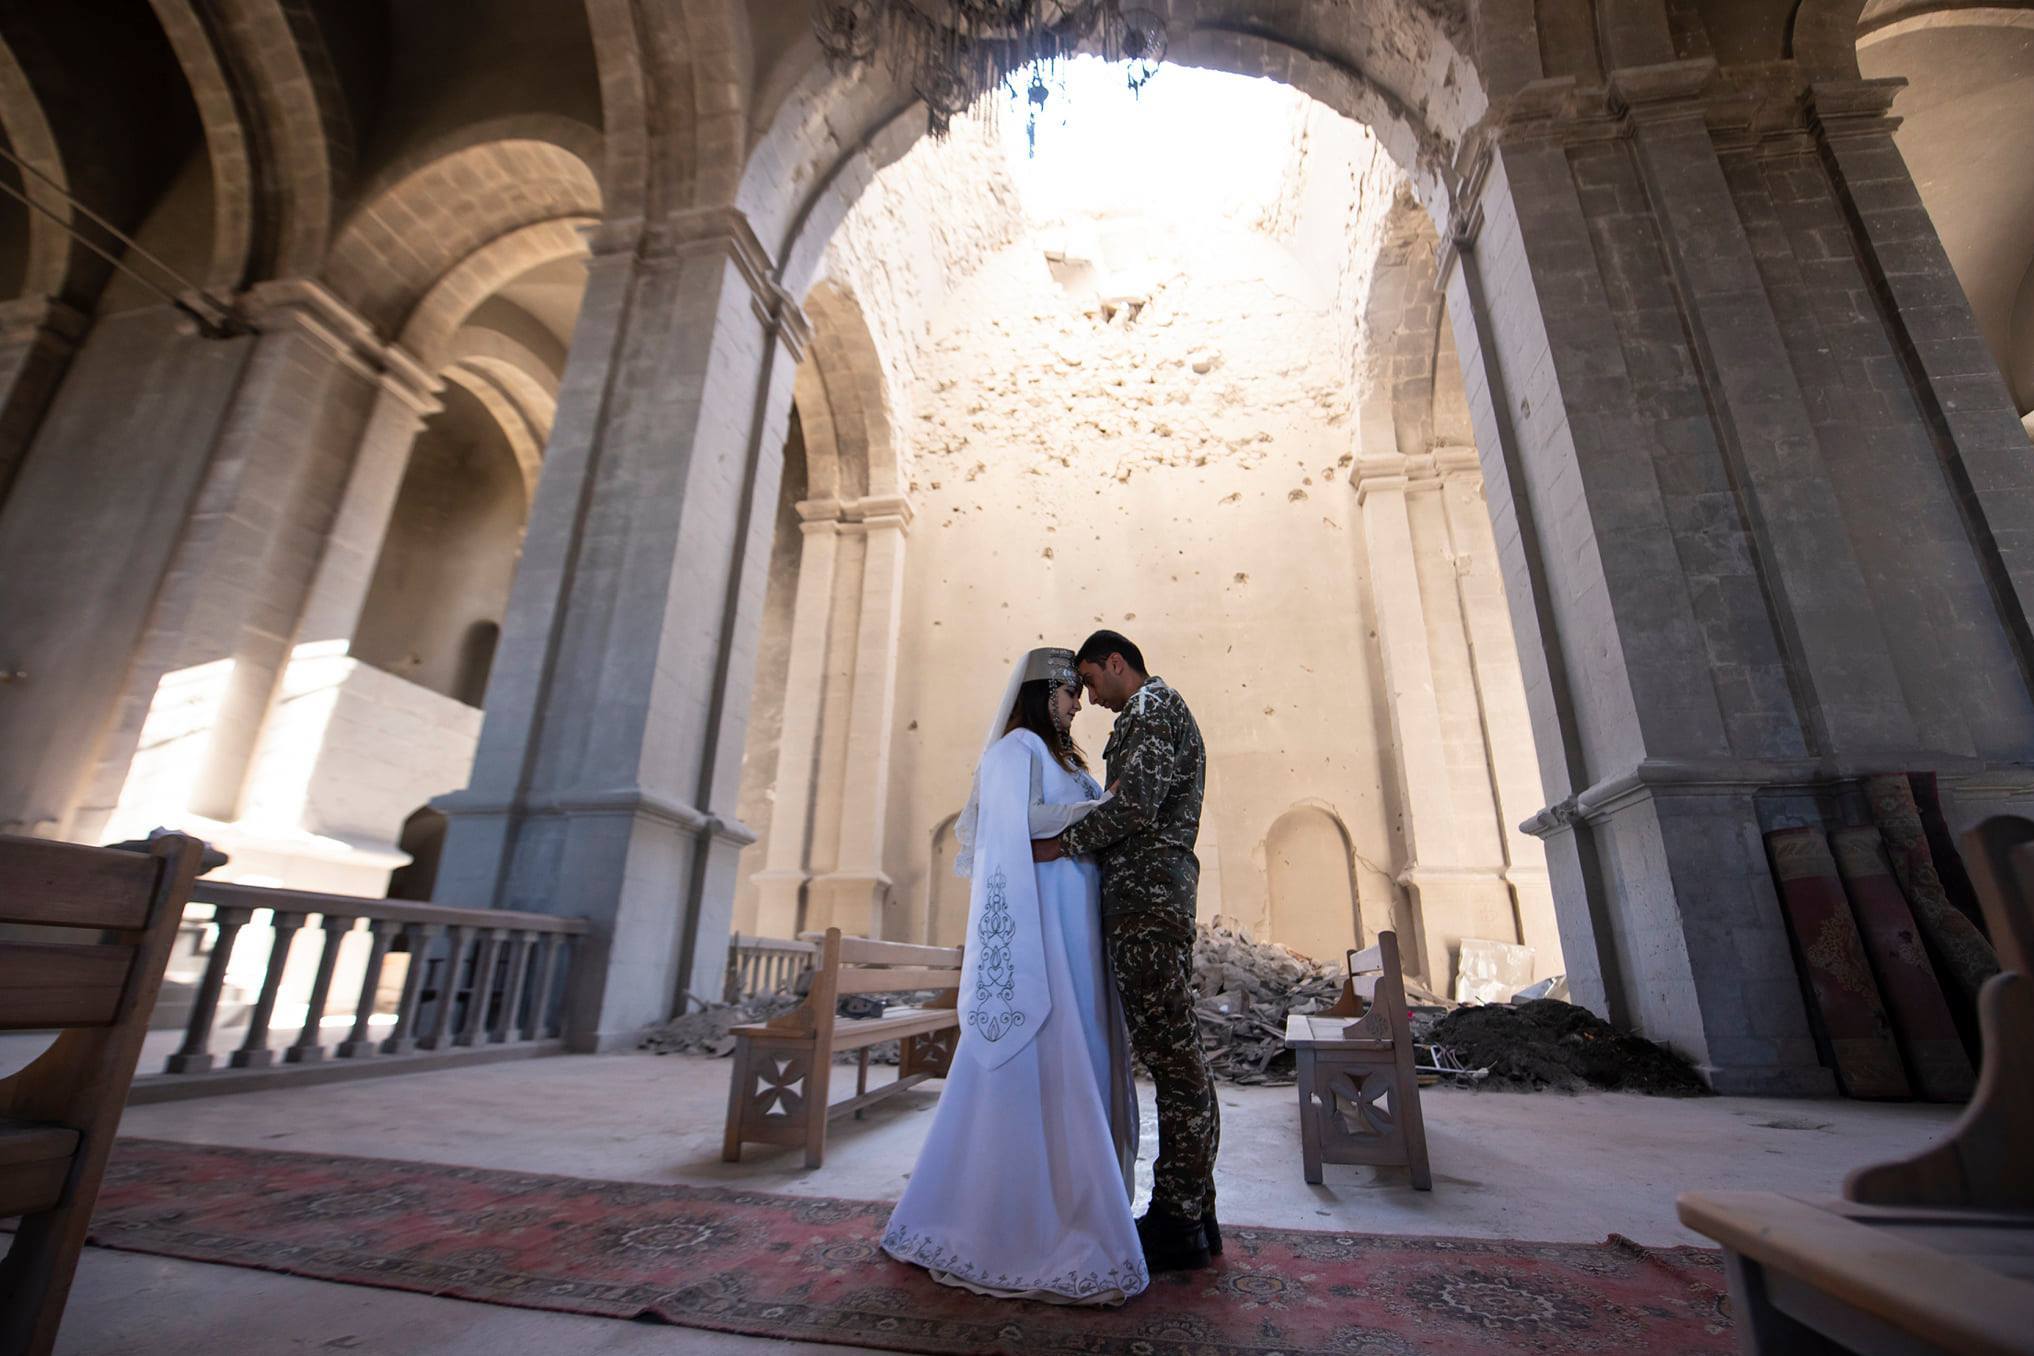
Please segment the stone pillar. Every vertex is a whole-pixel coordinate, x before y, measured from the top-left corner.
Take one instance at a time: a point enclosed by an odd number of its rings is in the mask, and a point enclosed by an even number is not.
[[[75,828],[91,837],[114,815],[137,822],[111,826],[121,832],[182,812],[219,820],[237,819],[241,794],[271,700],[298,633],[298,626],[377,397],[420,402],[426,380],[405,355],[375,339],[369,326],[315,283],[263,283],[249,293],[249,315],[260,334],[154,605],[125,687],[118,719],[101,748],[91,791]],[[136,746],[144,747],[152,767],[137,762]]]
[[[1567,972],[1545,854],[1540,843],[1519,826],[1541,806],[1540,773],[1526,701],[1517,644],[1512,631],[1475,448],[1436,447],[1434,457],[1442,471],[1440,489],[1459,610],[1468,647],[1487,776],[1501,848],[1504,878],[1511,887],[1520,941],[1535,950],[1535,978]]]
[[[199,337],[182,316],[162,306],[101,317],[70,366],[0,511],[0,613],[10,620],[0,667],[25,674],[0,700],[0,737],[12,751],[0,776],[0,822],[38,832],[98,838],[128,786],[145,725],[152,757],[136,812],[153,823],[189,814],[229,818],[367,411],[383,374],[403,365],[342,305],[313,283],[262,283],[245,300],[256,334],[223,340]]]
[[[1509,881],[1482,729],[1483,719],[1457,585],[1443,493],[1446,476],[1461,476],[1467,467],[1459,449],[1445,457],[1389,455],[1359,457],[1351,480],[1363,518],[1403,811],[1407,859],[1395,878],[1410,894],[1416,929],[1407,967],[1440,992],[1452,985],[1459,943],[1465,936],[1517,943],[1523,940]]]
[[[36,297],[0,303],[0,503],[4,503],[16,471],[29,446],[59,382],[90,322],[82,313],[52,298]]]
[[[807,328],[742,216],[729,209],[697,209],[649,223],[611,222],[596,231],[585,298],[492,677],[471,785],[439,801],[450,821],[437,883],[438,898],[587,917],[595,926],[566,1009],[574,1049],[621,1048],[687,1000],[718,995],[732,914],[736,855],[754,836],[734,819],[742,741],[794,369]]]
[[[1847,144],[1811,92],[1695,62],[1613,73],[1603,94],[1548,80],[1515,97],[1458,200],[1447,282],[1549,804],[1528,822],[1545,843],[1577,995],[1696,1058],[1721,1091],[1814,1092],[1830,1086],[1816,1056],[1760,836],[1801,805],[1875,769],[2024,765],[2034,754],[2019,546],[2034,515],[2024,442],[2008,457],[2000,435],[2012,425],[2001,381],[1974,373],[1982,345],[1929,228],[1889,142],[1857,166],[1865,198],[1889,211],[1884,235],[1839,203],[1830,183],[1876,131]],[[1938,433],[1929,410],[1983,406],[1964,435]],[[1922,325],[1942,335],[1932,370],[1914,333]],[[1846,85],[1836,123],[1856,107]]]
[[[821,788],[820,804],[832,819],[833,868],[812,880],[808,925],[816,929],[834,925],[863,936],[903,935],[903,928],[885,927],[891,880],[882,869],[886,825],[906,538],[912,511],[906,498],[894,496],[864,498],[852,506],[850,529],[864,537],[859,594],[855,601],[852,659],[845,702],[844,756],[833,778]]]
[[[358,628],[414,445],[428,417],[443,408],[435,397],[438,381],[412,369],[404,381],[385,376],[359,444],[357,454],[322,550],[295,636],[298,646],[350,642]]]
[[[781,731],[770,816],[771,826],[764,869],[753,876],[758,892],[757,929],[762,936],[790,938],[800,931],[806,885],[810,878],[807,862],[826,662],[833,611],[834,577],[840,527],[837,501],[804,501],[796,506],[801,520],[801,545]]]

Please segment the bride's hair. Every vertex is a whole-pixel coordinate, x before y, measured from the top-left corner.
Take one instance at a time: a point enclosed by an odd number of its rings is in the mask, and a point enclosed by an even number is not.
[[[1052,684],[1046,680],[1036,679],[1021,683],[1005,732],[1026,729],[1038,736],[1057,762],[1070,773],[1087,769],[1084,755],[1068,731],[1061,731],[1053,722],[1050,706]]]

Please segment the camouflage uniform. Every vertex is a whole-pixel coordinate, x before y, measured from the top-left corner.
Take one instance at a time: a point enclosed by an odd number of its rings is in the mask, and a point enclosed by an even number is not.
[[[1201,1051],[1194,1008],[1192,961],[1199,865],[1194,852],[1205,782],[1205,751],[1200,732],[1184,701],[1159,678],[1151,677],[1117,718],[1105,750],[1108,779],[1116,796],[1064,831],[1061,841],[1066,852],[1099,856],[1104,932],[1126,1010],[1133,1046],[1157,1085],[1160,1154],[1155,1165],[1153,1203],[1193,1220],[1214,1206],[1213,1168],[1219,1140],[1219,1112],[1209,1072]]]

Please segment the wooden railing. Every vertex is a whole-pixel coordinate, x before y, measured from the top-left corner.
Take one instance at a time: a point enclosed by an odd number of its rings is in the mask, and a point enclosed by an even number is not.
[[[490,909],[464,909],[396,900],[362,898],[199,880],[192,901],[213,905],[215,935],[179,1049],[167,1059],[163,1073],[141,1081],[159,1086],[214,1072],[213,1033],[235,943],[258,909],[272,911],[273,940],[263,979],[244,1034],[219,1073],[290,1066],[315,1067],[331,1056],[353,1062],[400,1055],[405,1066],[455,1062],[454,1056],[513,1047],[556,1046],[563,1035],[558,1014],[580,950],[572,942],[589,930],[585,920]],[[305,1012],[294,1040],[279,1050],[271,1041],[271,1025],[298,934],[307,930],[317,935],[319,952]],[[356,999],[334,1005],[332,990],[345,938],[363,925],[370,941]],[[391,951],[408,953],[391,1029],[376,1032],[376,1000]],[[353,1019],[346,1037],[328,1046],[324,1019],[335,1006],[342,1023],[349,1010]],[[223,1084],[240,1081],[215,1077],[202,1081]]]
[[[815,966],[819,948],[812,942],[770,938],[741,934],[736,932],[730,943],[724,1001],[734,1003],[756,996],[780,991],[791,992],[799,977]]]

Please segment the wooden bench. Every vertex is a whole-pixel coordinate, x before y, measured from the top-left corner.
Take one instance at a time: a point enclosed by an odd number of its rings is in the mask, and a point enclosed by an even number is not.
[[[1311,1184],[1322,1183],[1322,1163],[1409,1167],[1415,1190],[1433,1189],[1420,1103],[1411,1030],[1395,933],[1385,930],[1371,949],[1348,952],[1349,973],[1337,1002],[1319,1013],[1288,1015],[1286,1042],[1296,1052],[1304,1179]]]
[[[92,1211],[169,955],[200,863],[202,844],[182,835],[164,835],[144,854],[0,835],[0,924],[11,925],[12,935],[0,938],[0,1030],[62,1032],[32,1064],[0,1083],[0,1217],[22,1216],[11,1247],[0,1267],[0,1355],[43,1356],[52,1350]]]
[[[1676,1202],[1683,1223],[1723,1243],[1742,1350],[1751,1353],[1907,1352],[2016,1353],[2034,1352],[2034,978],[2023,972],[2034,947],[2034,823],[2004,818],[1990,821],[1963,837],[1964,854],[1991,936],[2008,968],[1987,982],[1978,999],[1984,1059],[1974,1099],[1941,1143],[1908,1159],[1854,1170],[1836,1200],[1764,1192],[1688,1193]]]
[[[768,1022],[737,1026],[723,1153],[724,1161],[739,1162],[743,1143],[803,1146],[808,1169],[822,1165],[828,1122],[948,1072],[959,1033],[957,1006],[962,950],[845,937],[834,927],[821,937],[809,992],[800,1007]],[[851,1019],[837,1017],[837,1000],[844,995],[941,990],[933,1002],[923,1007],[891,1006],[879,1017]],[[869,1048],[889,1040],[901,1041],[898,1078],[871,1090],[868,1086]],[[850,1050],[860,1052],[855,1096],[836,1103],[829,1102],[834,1055]]]

